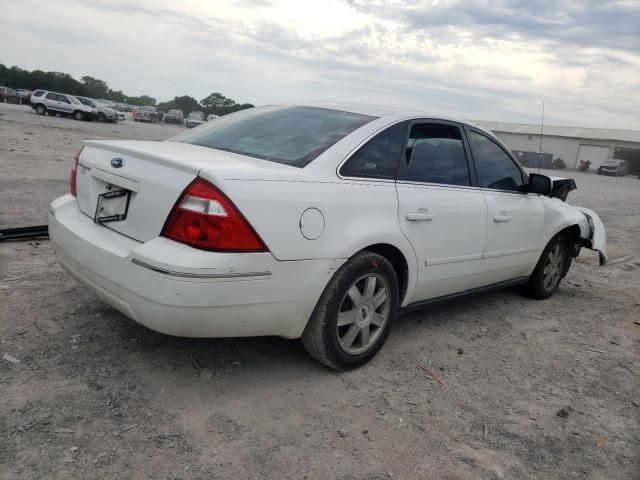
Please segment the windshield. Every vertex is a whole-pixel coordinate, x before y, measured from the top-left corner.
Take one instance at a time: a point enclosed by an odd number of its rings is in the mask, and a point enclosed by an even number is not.
[[[178,110],[169,110],[168,114],[171,115],[182,115],[182,112]]]
[[[80,102],[88,106],[96,107],[96,103],[93,101],[89,99],[80,97],[76,97]]]
[[[376,117],[314,107],[277,106],[249,109],[222,117],[195,130],[189,131],[172,138],[171,141],[182,142],[240,154],[301,168],[307,165],[327,149],[352,132],[375,119]]]
[[[81,102],[79,102],[79,100],[72,96],[68,96],[67,99],[68,97],[70,101],[75,104],[81,104]]]

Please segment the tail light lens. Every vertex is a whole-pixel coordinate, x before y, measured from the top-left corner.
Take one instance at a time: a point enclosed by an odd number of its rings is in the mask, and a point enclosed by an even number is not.
[[[79,151],[76,153],[71,171],[70,178],[70,193],[75,196],[77,196],[77,172],[79,160],[83,147],[81,147]]]
[[[233,252],[264,252],[269,251],[264,243],[245,218],[228,197],[212,184],[201,178],[196,178],[184,191],[166,220],[161,235],[172,240],[203,250]]]

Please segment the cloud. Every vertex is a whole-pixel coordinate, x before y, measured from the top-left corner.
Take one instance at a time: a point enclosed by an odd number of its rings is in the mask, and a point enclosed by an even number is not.
[[[290,0],[248,2],[243,0],[218,1],[192,0],[160,6],[152,0],[96,0],[89,2],[66,0],[54,5],[44,0],[27,0],[4,12],[0,22],[0,44],[13,46],[0,52],[0,62],[36,68],[66,71],[78,77],[87,74],[106,80],[112,87],[134,94],[146,93],[161,99],[186,94],[201,98],[217,90],[239,101],[259,104],[309,99],[390,103],[471,118],[525,122],[538,121],[541,101],[545,100],[550,123],[637,128],[637,92],[640,86],[640,5],[635,1],[594,2],[583,0],[552,2],[539,0],[453,1],[319,0],[313,3]],[[29,28],[25,28],[23,18],[30,18]],[[37,9],[39,16],[28,16]]]

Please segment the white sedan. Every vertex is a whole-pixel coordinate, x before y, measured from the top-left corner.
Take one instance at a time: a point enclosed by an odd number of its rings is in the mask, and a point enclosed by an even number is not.
[[[566,195],[576,186],[573,181],[526,173],[510,152],[493,134],[468,122],[376,106],[315,104],[268,106],[234,113],[165,141],[87,141],[75,159],[71,177],[71,192],[51,203],[49,225],[52,244],[60,264],[81,283],[130,318],[154,330],[176,336],[213,337],[272,335],[299,339],[314,358],[334,369],[349,369],[370,360],[384,344],[399,309],[423,305],[489,289],[521,284],[532,298],[543,299],[553,295],[582,246],[599,251],[601,264],[607,260],[604,225],[593,211],[565,204]]]

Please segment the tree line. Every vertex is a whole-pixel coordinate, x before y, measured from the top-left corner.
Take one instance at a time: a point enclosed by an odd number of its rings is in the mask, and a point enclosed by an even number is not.
[[[67,73],[57,72],[47,72],[40,70],[29,71],[15,66],[10,67],[0,64],[0,85],[12,88],[22,88],[31,90],[40,89],[48,90],[100,99],[105,99],[133,105],[144,105],[157,106],[158,110],[167,111],[171,109],[180,109],[186,114],[192,111],[203,111],[207,114],[222,115],[255,106],[249,103],[240,104],[220,93],[213,93],[199,102],[189,95],[177,96],[172,100],[158,104],[156,99],[148,95],[134,96],[127,96],[122,91],[111,89],[105,81],[89,76],[83,76],[79,81]]]

